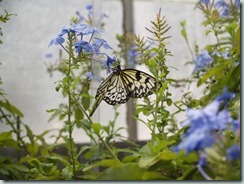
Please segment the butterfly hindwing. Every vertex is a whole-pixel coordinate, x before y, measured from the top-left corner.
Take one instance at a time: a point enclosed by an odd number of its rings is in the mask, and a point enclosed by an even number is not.
[[[120,75],[116,75],[115,73],[114,79],[113,77],[111,80],[110,86],[109,86],[107,91],[104,97],[104,101],[111,105],[115,105],[119,104],[126,103],[130,97],[129,92],[126,87],[125,84],[122,79]]]
[[[91,112],[90,111],[90,116],[92,116],[92,115],[103,99],[105,101],[110,105],[115,105],[125,103],[129,100],[130,97],[129,92],[126,88],[125,84],[122,79],[118,72],[113,72],[113,73],[109,75],[109,77],[102,82],[98,88],[97,93],[95,97],[96,100]]]

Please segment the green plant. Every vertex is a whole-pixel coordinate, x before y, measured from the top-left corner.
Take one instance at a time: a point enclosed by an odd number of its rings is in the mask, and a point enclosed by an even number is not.
[[[240,180],[240,40],[240,27],[238,1],[234,2],[200,0],[197,5],[205,16],[206,37],[213,32],[216,39],[216,43],[203,47],[195,46],[196,51],[192,51],[188,38],[186,21],[181,22],[182,29],[181,33],[192,55],[192,62],[195,66],[191,77],[179,81],[168,77],[169,71],[167,58],[172,56],[166,45],[171,37],[167,35],[170,28],[160,11],[151,23],[152,27],[146,29],[152,35],[147,39],[136,34],[133,38],[127,35],[117,36],[119,43],[119,51],[114,51],[105,40],[95,37],[100,30],[89,25],[92,21],[91,17],[92,9],[88,6],[89,15],[87,19],[83,19],[78,13],[79,18],[72,18],[69,27],[64,27],[55,39],[51,40],[50,45],[59,45],[65,53],[60,55],[58,64],[48,64],[48,70],[51,75],[55,72],[62,74],[62,78],[56,82],[56,91],[61,92],[64,99],[57,108],[47,110],[51,114],[50,121],[57,118],[64,124],[60,130],[47,130],[37,136],[21,119],[23,115],[20,110],[10,103],[7,99],[3,89],[0,90],[0,122],[10,126],[10,131],[0,133],[0,149],[11,148],[19,153],[17,161],[9,156],[0,156],[0,179],[31,180]],[[100,80],[100,74],[95,71],[93,67],[96,63],[109,73],[114,64],[126,62],[130,64],[145,64],[160,85],[157,86],[153,96],[148,97],[141,101],[137,100],[135,118],[141,123],[145,124],[151,132],[151,138],[141,147],[130,141],[127,148],[121,148],[115,145],[117,140],[125,141],[120,132],[123,127],[115,128],[119,113],[115,106],[114,119],[103,125],[98,122],[93,122],[89,115],[91,102],[90,87],[91,80]],[[181,84],[186,85],[196,81],[198,86],[205,85],[204,93],[198,98],[193,98],[193,92],[186,91],[181,101],[173,101],[169,85],[174,86]],[[82,129],[91,140],[91,144],[79,147],[72,133],[75,128]],[[179,126],[175,119],[175,114],[185,112],[188,119]],[[49,135],[54,138],[54,143],[47,143],[45,138]],[[172,112],[168,110],[168,106],[175,106],[176,110]],[[58,152],[64,148],[64,153]],[[86,20],[85,24],[79,20]]]

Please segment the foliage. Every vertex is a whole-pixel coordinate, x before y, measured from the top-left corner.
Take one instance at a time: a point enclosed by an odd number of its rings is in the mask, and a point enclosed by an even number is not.
[[[0,23],[7,23],[10,19],[11,16],[15,15],[16,17],[16,14],[12,14],[8,13],[8,11],[4,9],[1,8],[1,5],[0,7],[0,12],[2,13],[3,10],[4,13],[3,14],[0,14]],[[0,26],[0,35],[2,38],[3,34],[2,29]],[[3,43],[1,39],[0,40],[0,44],[2,44]],[[3,0],[0,0],[0,4],[2,1]]]
[[[78,18],[72,18],[69,26],[64,27],[58,35],[50,42],[49,46],[59,45],[65,53],[60,54],[59,63],[48,63],[48,72],[52,75],[56,72],[62,74],[62,78],[56,82],[56,91],[62,93],[64,99],[57,108],[46,110],[51,114],[50,121],[57,119],[64,124],[60,130],[48,130],[36,136],[26,123],[22,122],[23,113],[16,107],[8,101],[3,90],[0,91],[0,122],[10,126],[10,131],[0,133],[0,149],[10,148],[18,152],[17,159],[2,155],[0,157],[0,179],[29,180],[240,180],[240,47],[240,11],[238,2],[212,1],[198,1],[197,6],[205,17],[203,25],[206,30],[206,36],[213,34],[216,39],[216,43],[203,46],[195,46],[196,50],[192,52],[187,33],[187,21],[181,21],[182,28],[181,32],[192,56],[192,62],[195,66],[191,77],[185,80],[184,85],[196,82],[198,86],[206,86],[200,99],[194,98],[194,92],[184,92],[182,101],[173,101],[170,87],[181,83],[176,79],[172,79],[168,77],[169,72],[168,57],[173,57],[167,47],[170,38],[168,34],[169,26],[159,10],[155,20],[151,21],[151,27],[145,29],[151,34],[148,38],[138,35],[131,37],[127,35],[117,35],[119,50],[115,52],[106,41],[95,35],[102,33],[100,29],[92,27],[92,6],[87,6],[88,18],[84,18],[77,12]],[[99,67],[109,73],[116,64],[124,62],[134,66],[138,64],[145,65],[161,85],[157,86],[154,95],[137,101],[135,118],[140,123],[144,123],[151,132],[151,139],[141,146],[127,141],[120,134],[121,127],[116,130],[115,126],[119,113],[115,106],[114,119],[109,121],[105,127],[98,122],[93,122],[89,115],[93,97],[90,93],[91,89],[91,81],[101,81],[100,73],[95,69]],[[91,140],[92,144],[78,146],[73,136],[73,129],[82,129]],[[186,111],[188,119],[179,126],[175,119],[175,115]],[[117,140],[129,143],[127,148],[121,148],[115,144]],[[45,138],[48,134],[55,139],[52,144],[47,143]],[[175,106],[175,113],[169,110],[169,106]],[[54,135],[54,131],[59,133]],[[65,151],[61,155],[61,150]]]

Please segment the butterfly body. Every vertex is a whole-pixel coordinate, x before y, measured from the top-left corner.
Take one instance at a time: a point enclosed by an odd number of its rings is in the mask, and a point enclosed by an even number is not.
[[[138,98],[147,97],[147,96],[152,94],[155,89],[156,91],[156,79],[150,75],[144,72],[134,69],[127,69],[121,70],[120,65],[118,65],[117,68],[114,68],[112,73],[102,82],[98,88],[97,93],[95,97],[96,100],[92,110],[90,114],[91,117],[92,115],[102,100],[103,100],[110,105],[114,105],[126,103],[129,99],[130,98]]]

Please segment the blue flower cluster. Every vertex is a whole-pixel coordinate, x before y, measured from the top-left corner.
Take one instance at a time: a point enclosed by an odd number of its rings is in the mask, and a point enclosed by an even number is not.
[[[236,126],[236,121],[231,118],[230,113],[226,108],[220,109],[220,105],[226,107],[228,100],[234,98],[234,94],[225,91],[222,95],[217,97],[212,103],[208,105],[204,108],[200,110],[189,109],[186,116],[190,118],[181,125],[184,127],[189,125],[189,129],[182,136],[182,140],[183,140],[180,144],[175,147],[172,147],[173,151],[177,152],[181,150],[185,150],[186,154],[192,151],[204,150],[205,147],[210,147],[217,142],[216,137],[216,133],[219,132],[221,136],[221,131],[229,128],[230,123],[234,129]]]
[[[101,51],[102,48],[108,50],[113,50],[107,42],[106,40],[97,37],[93,37],[95,33],[100,33],[103,31],[96,28],[94,28],[86,24],[81,23],[75,24],[73,23],[70,28],[66,27],[63,27],[61,31],[55,38],[50,41],[49,46],[56,45],[61,45],[62,48],[68,52],[62,44],[65,42],[64,35],[68,35],[68,37],[69,37],[71,33],[76,34],[76,38],[80,38],[73,45],[77,54],[84,52],[89,54],[91,57],[95,54],[96,55],[100,55],[105,56],[106,60],[102,62],[103,66],[107,68],[107,71],[109,74],[111,66],[116,60],[116,59],[111,57],[107,54],[102,52]],[[90,36],[89,41],[84,40],[84,36]],[[91,79],[93,78],[93,72],[91,72],[88,77]]]
[[[228,17],[229,15],[230,8],[229,4],[224,1],[226,0],[218,0],[214,2],[214,6],[218,11],[220,16],[223,17]],[[234,5],[238,8],[240,9],[240,0],[235,0]],[[201,0],[200,2],[204,4],[208,5],[210,4],[210,0]],[[232,4],[232,1],[231,2]]]
[[[218,136],[222,137],[222,131],[230,128],[231,127],[233,131],[238,132],[240,128],[240,121],[235,120],[231,117],[229,112],[226,107],[229,100],[235,97],[235,95],[226,91],[226,88],[222,95],[218,96],[212,103],[208,105],[204,108],[200,110],[189,109],[187,112],[189,119],[185,121],[182,125],[184,127],[186,126],[190,128],[182,136],[182,142],[176,146],[171,149],[175,152],[179,152],[181,150],[185,150],[186,154],[193,151],[202,151],[198,162],[197,167],[199,171],[205,179],[210,180],[212,179],[207,175],[202,167],[207,165],[206,159],[206,155],[203,149],[207,147],[212,147],[214,143],[219,144],[220,140]],[[235,144],[235,145],[231,147],[226,150],[226,158],[230,161],[234,161],[240,158],[240,150],[239,146]]]
[[[199,71],[201,69],[207,67],[207,66],[212,64],[213,63],[213,59],[212,58],[209,54],[207,50],[204,50],[203,52],[199,54],[195,60],[193,60],[194,65],[195,63],[195,69],[194,67],[193,73],[195,73]]]
[[[94,54],[97,55],[103,56],[104,60],[99,60],[98,62],[102,63],[105,68],[106,66],[108,74],[110,71],[111,66],[116,60],[116,59],[109,56],[107,53],[101,52],[101,49],[110,50],[114,52],[113,50],[107,42],[106,40],[99,38],[94,36],[95,34],[103,32],[103,31],[94,27],[92,27],[85,23],[81,23],[85,20],[78,12],[75,13],[78,15],[79,19],[78,23],[72,23],[70,27],[63,27],[59,34],[54,38],[51,40],[48,46],[59,45],[67,52],[70,54],[68,50],[62,45],[65,41],[64,35],[70,38],[72,34],[75,35],[75,39],[76,41],[73,45],[73,46],[78,56],[80,53],[84,53],[88,54],[92,58]],[[92,16],[92,5],[88,5],[86,9],[90,12],[89,13],[88,15]],[[91,79],[95,76],[94,75],[92,71],[87,73],[88,78]]]

